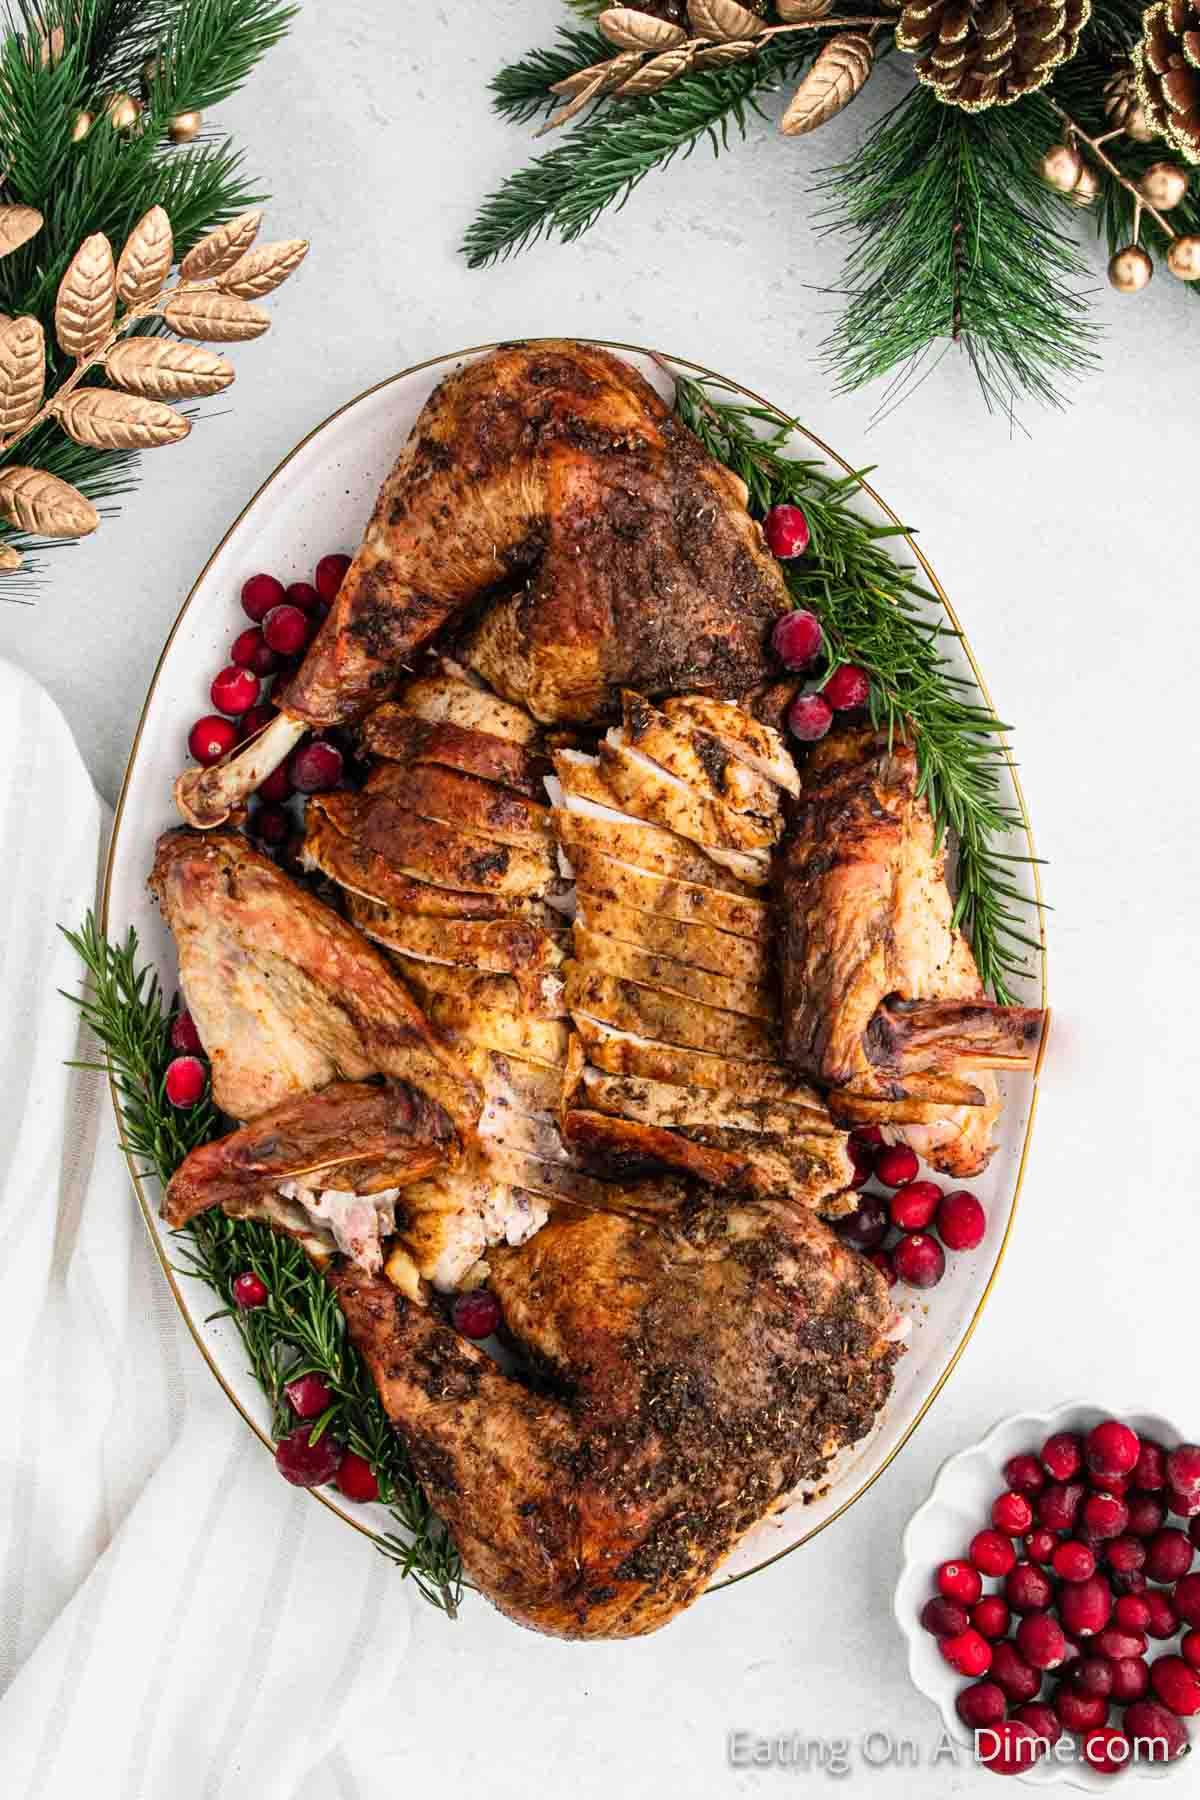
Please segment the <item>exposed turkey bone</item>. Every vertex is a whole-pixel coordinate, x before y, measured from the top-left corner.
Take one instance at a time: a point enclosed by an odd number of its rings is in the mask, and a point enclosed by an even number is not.
[[[187,769],[175,780],[174,795],[179,812],[190,825],[205,831],[222,825],[274,769],[283,763],[308,730],[306,722],[281,712],[248,744],[208,767]]]

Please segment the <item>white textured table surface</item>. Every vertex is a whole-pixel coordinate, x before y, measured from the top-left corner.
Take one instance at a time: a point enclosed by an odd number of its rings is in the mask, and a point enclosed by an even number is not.
[[[967,627],[1002,713],[1012,721],[1039,846],[1048,859],[1054,1031],[1029,1173],[1010,1255],[981,1323],[946,1391],[898,1461],[842,1521],[778,1568],[702,1603],[663,1634],[628,1646],[568,1647],[519,1632],[477,1601],[454,1628],[421,1609],[393,1709],[305,1794],[623,1794],[772,1792],[787,1776],[727,1766],[731,1730],[860,1738],[871,1728],[934,1745],[936,1715],[909,1687],[889,1606],[902,1526],[942,1458],[1005,1412],[1086,1393],[1114,1406],[1131,1399],[1200,1429],[1194,1379],[1196,1165],[1188,1131],[1200,1085],[1196,936],[1200,883],[1191,707],[1200,642],[1195,566],[1196,300],[1163,276],[1141,301],[1114,296],[1093,249],[1106,364],[1062,414],[1028,412],[1026,437],[984,414],[963,359],[947,357],[910,402],[872,429],[880,394],[835,398],[818,362],[840,264],[836,245],[817,236],[803,190],[805,172],[837,157],[897,92],[890,71],[818,138],[788,145],[760,127],[751,146],[713,163],[705,153],[654,179],[575,247],[543,247],[489,273],[469,273],[455,247],[481,195],[528,153],[527,135],[490,115],[483,84],[503,58],[550,36],[563,11],[557,0],[494,0],[485,8],[346,0],[307,6],[290,39],[221,117],[245,142],[249,167],[274,191],[268,234],[312,237],[309,264],[277,298],[272,336],[240,352],[231,408],[146,464],[143,486],[93,540],[58,555],[34,608],[0,608],[0,649],[39,677],[63,705],[103,793],[115,795],[143,691],[175,609],[227,523],[287,449],[334,406],[379,377],[426,356],[506,335],[590,333],[663,345],[766,391],[856,463],[876,462],[880,491],[913,523]],[[842,1791],[948,1794],[987,1789],[982,1773],[943,1764],[920,1775],[869,1768],[857,1748]]]

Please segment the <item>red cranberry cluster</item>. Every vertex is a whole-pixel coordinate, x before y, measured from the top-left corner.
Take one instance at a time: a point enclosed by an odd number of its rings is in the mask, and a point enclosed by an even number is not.
[[[1014,1773],[1048,1752],[1066,1730],[1080,1735],[1086,1761],[1101,1773],[1116,1773],[1135,1757],[1169,1761],[1189,1748],[1184,1718],[1200,1713],[1200,1574],[1190,1570],[1200,1542],[1200,1446],[1183,1445],[1169,1452],[1113,1418],[1098,1424],[1086,1437],[1063,1431],[1048,1438],[1039,1452],[1014,1455],[1004,1467],[1007,1489],[992,1504],[990,1524],[971,1540],[967,1560],[943,1563],[936,1574],[938,1593],[922,1609],[921,1620],[950,1666],[973,1681],[955,1700],[960,1719],[981,1733],[981,1758],[999,1773]],[[1170,1640],[1184,1627],[1178,1648],[1148,1660],[1149,1640]],[[1192,1520],[1187,1529],[1165,1523],[1168,1513]],[[997,1591],[984,1593],[984,1577],[1000,1583]],[[1109,1720],[1113,1707],[1123,1708],[1120,1725]],[[1055,1686],[1041,1697],[1047,1675]]]
[[[866,1253],[891,1286],[898,1280],[917,1288],[931,1288],[942,1280],[946,1267],[945,1249],[961,1251],[977,1248],[986,1231],[986,1216],[978,1199],[965,1188],[946,1192],[933,1181],[918,1179],[919,1160],[908,1146],[883,1144],[879,1127],[866,1127],[851,1132],[847,1143],[855,1169],[854,1188],[863,1190],[872,1176],[893,1193],[889,1195],[861,1191],[857,1210],[837,1222],[836,1229],[843,1240]]]
[[[843,663],[836,667],[821,688],[797,695],[789,710],[787,724],[794,737],[805,742],[817,741],[829,732],[835,712],[865,708],[870,694],[869,672],[855,664]],[[773,630],[772,651],[785,668],[796,673],[809,670],[826,649],[824,634],[818,617],[807,609],[798,609],[781,617]],[[768,547],[779,560],[791,560],[807,551],[810,535],[804,510],[792,504],[778,504],[768,512],[762,524]]]
[[[242,609],[253,623],[232,641],[229,664],[214,677],[209,694],[216,711],[196,721],[188,736],[188,750],[195,761],[208,767],[268,725],[276,710],[267,696],[272,679],[287,676],[298,663],[337,594],[351,559],[343,555],[327,555],[316,566],[313,582],[294,582],[286,587],[274,576],[263,572],[248,578],[241,590]],[[266,848],[282,846],[291,833],[291,822],[284,808],[293,793],[327,792],[337,786],[343,774],[343,755],[336,745],[322,738],[299,744],[286,763],[268,775],[260,785],[248,827]]]

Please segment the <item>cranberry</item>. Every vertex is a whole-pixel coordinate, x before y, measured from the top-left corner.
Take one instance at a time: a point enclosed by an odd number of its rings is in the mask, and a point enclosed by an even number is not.
[[[901,1232],[922,1231],[928,1226],[936,1211],[942,1190],[932,1182],[919,1180],[906,1183],[895,1191],[891,1198],[889,1207],[892,1224]]]
[[[302,1419],[316,1418],[333,1403],[333,1393],[319,1374],[307,1373],[285,1383],[284,1392],[293,1411]]]
[[[1112,1594],[1107,1582],[1101,1575],[1093,1575],[1084,1581],[1069,1583],[1062,1589],[1059,1598],[1059,1614],[1064,1627],[1074,1638],[1086,1638],[1102,1631],[1108,1623],[1112,1608]]]
[[[823,632],[819,621],[812,612],[802,609],[788,613],[778,620],[772,633],[772,648],[777,659],[789,670],[802,670],[813,662],[820,653],[823,642]]]
[[[878,1125],[860,1125],[849,1134],[850,1138],[873,1153],[877,1152],[883,1143],[882,1128]]]
[[[1109,1419],[1100,1423],[1088,1434],[1085,1445],[1085,1455],[1088,1467],[1093,1473],[1103,1476],[1125,1476],[1136,1466],[1140,1452],[1140,1441],[1131,1428],[1116,1420]]]
[[[207,715],[193,724],[188,737],[188,751],[194,762],[209,767],[233,749],[238,740],[238,731],[229,719],[218,715]]]
[[[1089,1471],[1087,1475],[1089,1486],[1094,1489],[1116,1498],[1123,1498],[1130,1484],[1130,1478],[1126,1476],[1102,1476]]]
[[[1032,1454],[1025,1453],[1012,1456],[1004,1466],[1004,1477],[1009,1488],[1028,1497],[1034,1496],[1045,1484],[1046,1478],[1040,1462]]]
[[[874,1149],[857,1142],[857,1133],[852,1132],[847,1139],[846,1145],[847,1151],[854,1168],[854,1174],[850,1184],[852,1190],[860,1190],[870,1178],[873,1172],[875,1155]]]
[[[1180,1653],[1186,1662],[1193,1668],[1200,1669],[1200,1629],[1191,1629],[1183,1634],[1179,1645]],[[980,1609],[976,1606],[972,1614],[972,1622],[977,1623],[973,1615]],[[983,1605],[982,1600],[979,1605]]]
[[[1152,1536],[1163,1524],[1166,1515],[1164,1505],[1151,1493],[1134,1493],[1129,1496],[1127,1503],[1129,1517],[1128,1530],[1139,1538]]]
[[[1082,1469],[1083,1459],[1081,1440],[1074,1434],[1063,1432],[1054,1434],[1046,1440],[1041,1451],[1041,1461],[1047,1473],[1057,1482],[1067,1482]]]
[[[220,712],[230,716],[240,716],[257,702],[260,690],[259,678],[247,669],[230,664],[217,675],[211,684],[210,695],[213,706]]]
[[[1200,1493],[1200,1445],[1183,1444],[1168,1452],[1165,1461],[1166,1485],[1181,1493]]]
[[[1148,1585],[1145,1575],[1139,1570],[1113,1570],[1110,1578],[1114,1593],[1123,1596],[1144,1596]]]
[[[991,1678],[1002,1690],[1010,1701],[1018,1704],[1033,1700],[1040,1691],[1042,1679],[1040,1672],[1030,1666],[1012,1642],[1006,1639],[995,1644],[990,1674]]]
[[[1126,1733],[1134,1745],[1139,1761],[1153,1763],[1174,1760],[1189,1748],[1188,1730],[1175,1715],[1156,1702],[1139,1700],[1129,1707],[1124,1720]]]
[[[343,554],[330,554],[320,559],[315,569],[314,580],[317,591],[322,601],[327,604],[332,602],[336,596],[351,562],[351,558]]]
[[[913,1233],[901,1238],[892,1251],[893,1264],[899,1279],[909,1285],[921,1289],[933,1287],[941,1281],[945,1272],[944,1252],[934,1238],[924,1233]]]
[[[969,1622],[985,1637],[992,1641],[1002,1638],[1007,1634],[1011,1620],[1010,1609],[1001,1597],[993,1594],[983,1596],[971,1609]]]
[[[1104,1725],[1086,1734],[1083,1743],[1083,1755],[1088,1764],[1099,1773],[1109,1775],[1121,1772],[1131,1758],[1132,1747],[1124,1732],[1119,1727]]]
[[[1028,1725],[1042,1739],[1052,1747],[1062,1735],[1062,1724],[1051,1706],[1041,1702],[1032,1702],[1021,1707],[1013,1714],[1014,1718]]]
[[[972,1539],[969,1549],[970,1559],[981,1574],[992,1576],[1005,1576],[1016,1563],[1016,1552],[1008,1537],[997,1530],[982,1530]]]
[[[969,1626],[965,1631],[953,1637],[944,1637],[937,1640],[940,1653],[947,1663],[959,1673],[971,1677],[977,1677],[987,1673],[992,1661],[992,1646],[973,1628]]]
[[[1183,1658],[1175,1655],[1167,1655],[1157,1659],[1150,1667],[1151,1686],[1157,1698],[1173,1712],[1181,1716],[1192,1716],[1200,1711],[1200,1677]]]
[[[1024,1542],[1026,1558],[1031,1562],[1045,1564],[1052,1560],[1058,1541],[1054,1533],[1038,1527],[1026,1535]]]
[[[495,1332],[501,1322],[502,1314],[500,1304],[494,1293],[487,1289],[480,1288],[458,1295],[454,1301],[452,1317],[455,1328],[464,1336],[476,1340],[487,1338]]]
[[[1150,1681],[1149,1667],[1143,1658],[1117,1659],[1108,1665],[1112,1672],[1111,1698],[1115,1703],[1124,1704],[1142,1699],[1148,1693]]]
[[[1079,1657],[1070,1664],[1067,1679],[1071,1690],[1090,1699],[1109,1698],[1114,1684],[1113,1664],[1105,1656],[1088,1654]]]
[[[248,627],[235,638],[230,653],[232,662],[261,676],[271,675],[278,666],[278,658],[267,644],[260,627]]]
[[[946,1194],[939,1205],[936,1220],[936,1230],[947,1247],[956,1251],[975,1249],[982,1241],[986,1228],[986,1218],[983,1208],[975,1196],[964,1188]]]
[[[899,1188],[914,1181],[918,1173],[919,1163],[917,1156],[907,1145],[886,1145],[879,1151],[876,1158],[875,1173],[883,1185],[894,1188]]]
[[[1161,1640],[1173,1637],[1178,1627],[1178,1623],[1168,1595],[1160,1589],[1148,1589],[1143,1597],[1150,1610],[1150,1616],[1144,1628],[1145,1632],[1150,1636]]]
[[[344,1496],[355,1502],[365,1503],[377,1500],[379,1492],[378,1482],[369,1462],[352,1451],[345,1451],[335,1478],[335,1485]]]
[[[940,1566],[936,1573],[936,1585],[942,1595],[965,1606],[971,1606],[981,1597],[982,1583],[978,1571],[967,1562],[949,1561]]]
[[[256,623],[260,622],[271,608],[284,599],[284,586],[273,576],[261,573],[253,576],[244,583],[241,592],[241,601],[244,612]]]
[[[317,590],[309,583],[300,581],[289,584],[285,591],[285,603],[298,609],[309,617],[314,618],[318,615],[322,603]]]
[[[286,762],[278,766],[260,783],[256,792],[261,800],[277,805],[286,802],[293,792]]]
[[[175,1015],[172,1021],[170,1031],[170,1043],[177,1051],[194,1056],[203,1054],[203,1046],[200,1036],[190,1012],[185,1009]]]
[[[310,1442],[312,1428],[306,1424],[298,1427],[277,1442],[275,1452],[277,1470],[290,1483],[303,1487],[315,1487],[329,1482],[337,1472],[343,1453],[340,1445],[325,1431],[314,1444]]]
[[[195,1105],[204,1095],[207,1085],[207,1073],[204,1063],[195,1055],[181,1055],[173,1058],[167,1065],[164,1082],[166,1097],[172,1106],[178,1109],[187,1109]]]
[[[888,1223],[885,1204],[879,1196],[871,1194],[862,1194],[855,1212],[843,1215],[836,1223],[836,1229],[842,1240],[855,1248],[863,1251],[873,1249],[879,1245],[886,1234]]]
[[[827,734],[832,723],[833,715],[832,710],[820,694],[798,694],[791,704],[787,716],[787,726],[792,735],[802,742],[818,741]]]
[[[1103,1725],[1107,1718],[1108,1704],[1106,1697],[1087,1695],[1073,1686],[1059,1686],[1054,1698],[1055,1709],[1063,1725],[1069,1730],[1080,1733]]]
[[[285,842],[290,833],[292,822],[287,812],[278,806],[260,804],[255,809],[249,823],[249,830],[267,847],[277,847]]]
[[[255,736],[273,721],[276,715],[277,709],[269,703],[263,702],[249,709],[241,718],[239,736],[243,742]]]
[[[1160,1444],[1153,1440],[1142,1438],[1137,1462],[1131,1472],[1131,1478],[1137,1487],[1144,1490],[1154,1490],[1167,1486],[1166,1461],[1166,1452]]]
[[[858,665],[844,664],[835,670],[821,689],[822,694],[830,706],[836,711],[852,710],[866,706],[870,691],[870,679],[867,671]]]
[[[991,1508],[991,1521],[997,1531],[1006,1533],[1010,1537],[1021,1535],[1031,1527],[1033,1520],[1033,1511],[1027,1498],[1015,1492],[1007,1492],[997,1497]]]
[[[1200,1514],[1200,1492],[1183,1492],[1169,1487],[1167,1491],[1167,1507],[1169,1512],[1179,1517],[1190,1518]]]
[[[763,521],[763,529],[768,547],[777,558],[789,560],[802,555],[808,547],[810,536],[808,522],[804,513],[798,506],[785,503],[772,507]]]
[[[1051,1613],[1043,1612],[1025,1616],[1021,1621],[1016,1632],[1017,1646],[1027,1662],[1036,1669],[1047,1670],[1058,1667],[1065,1660],[1066,1638],[1061,1626]]]
[[[1126,1528],[1128,1521],[1128,1511],[1123,1501],[1108,1494],[1096,1492],[1089,1495],[1083,1505],[1083,1521],[1086,1528],[1093,1537],[1100,1540],[1106,1540],[1118,1537]]]
[[[889,1252],[881,1249],[876,1249],[869,1252],[868,1260],[879,1270],[889,1288],[895,1285],[898,1278]]]
[[[941,1594],[932,1597],[926,1602],[919,1616],[922,1627],[935,1636],[958,1636],[972,1622],[963,1606]]]
[[[299,607],[285,603],[273,608],[265,617],[262,628],[265,641],[273,651],[283,656],[296,656],[307,644],[311,628],[309,619]]]
[[[1054,1482],[1038,1495],[1035,1504],[1036,1515],[1040,1525],[1049,1530],[1057,1532],[1068,1532],[1072,1530],[1084,1495],[1083,1485],[1076,1482]]]
[[[1168,1527],[1159,1531],[1149,1540],[1144,1568],[1148,1578],[1153,1581],[1167,1583],[1176,1581],[1190,1570],[1194,1548],[1188,1534],[1178,1528]]]
[[[1096,1557],[1090,1547],[1073,1540],[1069,1540],[1060,1544],[1053,1554],[1053,1566],[1055,1574],[1065,1581],[1072,1582],[1087,1580],[1096,1572]]]
[[[1042,1570],[1026,1562],[1018,1562],[1008,1575],[1005,1582],[1005,1597],[1014,1611],[1023,1615],[1043,1611],[1050,1605],[1053,1592],[1052,1583]]]
[[[294,788],[303,794],[330,792],[341,781],[343,770],[343,758],[336,746],[322,739],[316,739],[298,747],[292,754],[288,763],[289,776]]]
[[[1142,1596],[1124,1595],[1116,1600],[1113,1611],[1114,1622],[1121,1629],[1133,1632],[1143,1632],[1151,1617],[1150,1607]]]
[[[1172,1607],[1178,1619],[1183,1623],[1192,1627],[1200,1627],[1200,1573],[1187,1573],[1177,1581],[1171,1596]]]
[[[235,1278],[231,1285],[233,1297],[237,1305],[244,1310],[251,1310],[264,1305],[268,1297],[268,1290],[259,1276],[252,1271],[244,1271]]]
[[[1111,1624],[1095,1636],[1094,1644],[1100,1654],[1114,1661],[1144,1656],[1149,1645],[1145,1636],[1141,1631],[1125,1631]]]
[[[1114,1573],[1123,1575],[1140,1571],[1145,1561],[1146,1549],[1141,1540],[1132,1536],[1120,1536],[1107,1543],[1104,1554],[1109,1567]]]
[[[955,1700],[955,1706],[959,1717],[969,1728],[974,1729],[995,1724],[1005,1717],[1007,1707],[1004,1693],[994,1682],[981,1681],[960,1691]]]
[[[991,1771],[1002,1774],[1017,1774],[1032,1767],[1039,1757],[1045,1753],[1045,1742],[1029,1724],[1014,1716],[984,1729],[977,1740],[977,1754],[979,1762]]]

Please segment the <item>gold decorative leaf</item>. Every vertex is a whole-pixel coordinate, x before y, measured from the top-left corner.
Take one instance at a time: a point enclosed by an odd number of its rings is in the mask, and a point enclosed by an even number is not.
[[[29,241],[42,229],[43,215],[34,208],[20,205],[0,205],[0,257],[7,256]]]
[[[826,17],[832,9],[834,0],[776,0],[776,10],[781,21],[785,23],[801,23]]]
[[[85,497],[69,484],[46,471],[26,466],[11,465],[0,470],[0,510],[21,529],[47,537],[68,537],[85,535],[96,529],[100,521],[98,512]]]
[[[647,62],[615,91],[618,96],[631,97],[656,92],[692,66],[695,54],[691,48],[675,48],[656,56]]]
[[[116,280],[118,297],[126,307],[135,307],[154,299],[162,289],[173,263],[173,238],[168,214],[157,204],[147,212],[134,228],[126,242],[116,266]]]
[[[873,66],[873,48],[869,39],[860,32],[842,33],[827,42],[793,96],[780,122],[780,130],[786,135],[801,135],[817,129],[845,107],[860,92]]]
[[[680,27],[631,7],[620,6],[606,9],[598,16],[597,25],[600,32],[620,49],[656,51],[671,49],[686,42],[687,33]]]
[[[605,61],[574,72],[551,86],[551,92],[573,97],[586,90],[593,91],[598,78],[603,82],[615,81],[617,76],[637,66],[642,59],[643,53],[639,51],[622,53]]]
[[[247,299],[256,299],[270,293],[287,279],[303,261],[309,250],[309,241],[297,239],[268,244],[249,250],[228,270],[217,277],[217,286],[221,291]]]
[[[764,21],[736,0],[688,0],[687,9],[689,19],[698,35],[708,38],[730,41],[754,38],[766,29]]]
[[[113,384],[127,391],[153,399],[195,398],[213,394],[229,386],[234,379],[234,368],[225,358],[201,345],[177,342],[166,338],[129,337],[114,345],[105,358],[105,370]]]
[[[116,308],[116,278],[110,243],[102,233],[94,233],[81,244],[62,278],[56,299],[55,326],[59,344],[66,354],[82,359],[92,354],[110,335]]]
[[[0,436],[10,438],[22,430],[37,412],[43,398],[45,375],[45,348],[43,330],[38,320],[28,315],[4,322],[0,330]]]
[[[755,54],[757,47],[754,42],[723,42],[709,45],[697,52],[694,57],[693,66],[699,69],[724,66],[747,60]]]
[[[22,558],[20,552],[14,547],[10,545],[2,545],[0,549],[0,572],[13,572],[22,567]]]
[[[212,278],[231,268],[256,239],[262,220],[262,211],[253,211],[241,215],[221,226],[204,238],[187,253],[180,265],[180,274],[184,280],[191,281]]]
[[[249,302],[211,290],[188,292],[184,290],[172,294],[164,307],[163,316],[169,326],[181,335],[217,342],[255,339],[269,328],[270,316]]]
[[[58,411],[59,420],[70,437],[88,447],[107,450],[152,448],[175,442],[188,434],[191,422],[162,402],[101,387],[75,389]]]

